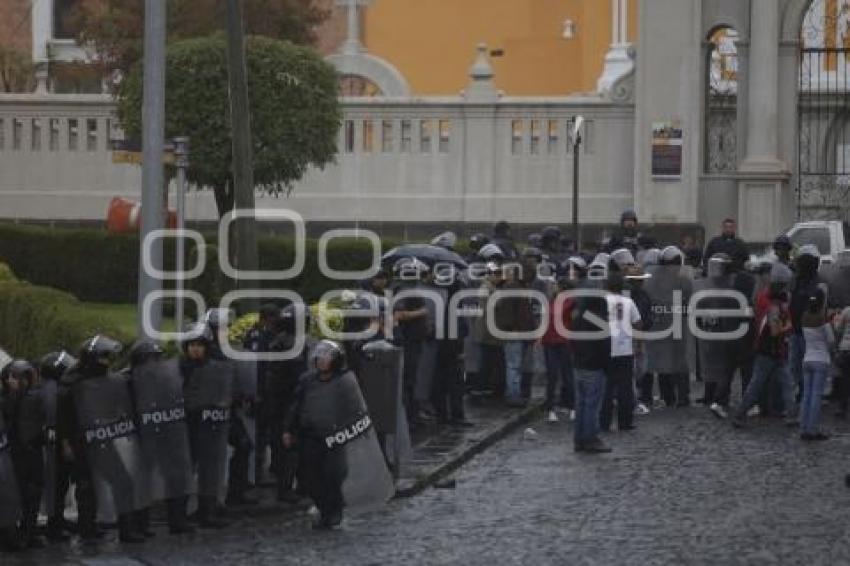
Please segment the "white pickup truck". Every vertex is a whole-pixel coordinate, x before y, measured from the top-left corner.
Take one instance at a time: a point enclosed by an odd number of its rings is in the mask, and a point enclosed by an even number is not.
[[[795,224],[784,233],[791,241],[795,249],[799,249],[802,245],[815,245],[820,252],[822,264],[836,263],[840,259],[847,260],[846,255],[850,253],[850,226],[847,222],[835,221],[809,221]]]

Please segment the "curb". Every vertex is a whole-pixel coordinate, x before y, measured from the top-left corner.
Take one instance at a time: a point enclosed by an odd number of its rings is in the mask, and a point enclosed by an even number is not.
[[[534,419],[541,412],[544,401],[533,401],[527,408],[484,433],[480,440],[467,445],[453,453],[447,460],[437,465],[419,477],[398,481],[393,499],[404,499],[414,497],[453,473],[474,457]],[[233,519],[240,519],[248,517],[288,517],[291,521],[305,517],[310,507],[309,503],[299,504],[275,503],[228,508],[226,517]],[[254,492],[274,492],[266,487],[261,487]]]
[[[419,494],[439,481],[447,477],[470,460],[536,417],[543,408],[544,401],[531,402],[524,410],[490,430],[478,441],[464,447],[456,452],[446,461],[436,466],[423,475],[416,478],[398,482],[394,499],[409,498]]]

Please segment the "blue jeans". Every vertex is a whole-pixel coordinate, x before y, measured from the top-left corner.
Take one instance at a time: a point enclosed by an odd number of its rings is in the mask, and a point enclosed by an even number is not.
[[[574,440],[577,445],[584,444],[597,440],[599,431],[599,415],[605,388],[606,375],[604,370],[587,370],[574,368],[575,404],[576,416],[574,426]]]
[[[552,410],[558,401],[570,408],[574,408],[573,379],[573,372],[570,349],[565,343],[555,345],[544,345],[544,352],[547,375],[546,404],[546,410]],[[560,399],[556,399],[556,394],[560,383]]]
[[[762,392],[772,376],[776,378],[782,389],[783,403],[786,416],[793,416],[795,409],[795,402],[794,395],[795,385],[792,380],[786,361],[761,354],[757,354],[754,360],[752,378],[745,392],[737,414],[740,419],[746,416],[746,412],[758,402]]]
[[[505,358],[506,372],[506,387],[505,396],[508,401],[517,401],[522,399],[522,378],[523,364],[526,351],[529,345],[527,341],[506,341],[503,346]]]
[[[792,379],[793,390],[795,394],[795,402],[796,400],[796,391],[798,387],[803,388],[803,359],[805,355],[805,340],[802,334],[792,333],[789,340],[789,369]],[[787,414],[788,409],[786,404],[784,408]]]
[[[801,433],[814,434],[819,432],[819,421],[821,409],[821,400],[830,365],[822,362],[805,362],[803,366],[803,392],[801,408]]]

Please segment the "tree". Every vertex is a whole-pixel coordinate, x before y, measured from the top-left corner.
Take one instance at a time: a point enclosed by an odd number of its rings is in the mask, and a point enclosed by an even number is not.
[[[334,159],[341,116],[337,95],[337,72],[313,50],[287,42],[261,37],[248,37],[247,42],[247,71],[252,124],[255,187],[273,195],[286,194],[311,166],[322,168]],[[232,210],[234,203],[231,130],[226,38],[219,34],[211,37],[184,40],[171,44],[167,50],[166,85],[166,138],[187,135],[191,140],[191,157],[187,177],[198,188],[213,188],[220,217]],[[143,80],[141,65],[136,65],[121,84],[118,93],[118,116],[128,137],[139,138],[141,131],[142,86]]]
[[[70,12],[67,24],[68,29],[76,30],[78,43],[92,45],[99,56],[100,61],[107,71],[115,69],[127,71],[141,59],[144,15],[144,0],[80,0]],[[329,11],[317,7],[314,0],[245,0],[244,12],[245,16],[244,25],[246,34],[289,40],[300,45],[312,45],[316,40],[315,30],[329,15]],[[168,0],[168,41],[207,36],[224,29],[225,7],[221,0]]]

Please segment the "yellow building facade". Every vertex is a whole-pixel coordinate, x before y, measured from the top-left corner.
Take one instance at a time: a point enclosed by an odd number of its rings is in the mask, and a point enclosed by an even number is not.
[[[467,85],[469,68],[478,43],[486,43],[490,51],[497,87],[509,96],[560,95],[593,91],[604,66],[604,59],[612,40],[612,2],[608,0],[372,0],[362,17],[362,40],[369,53],[389,62],[406,78],[414,95],[455,95]],[[627,26],[629,42],[636,42],[637,0],[628,0]]]

